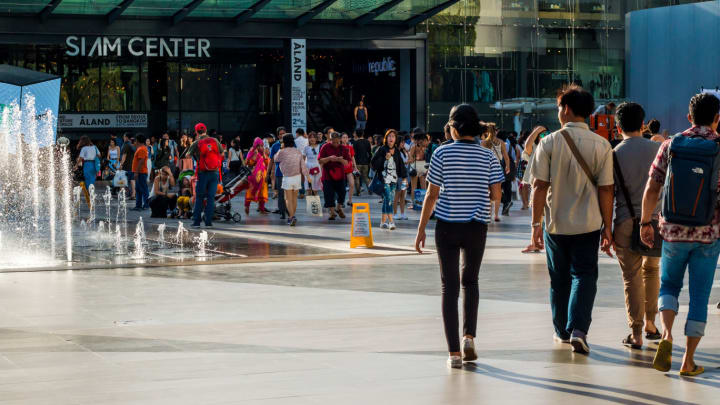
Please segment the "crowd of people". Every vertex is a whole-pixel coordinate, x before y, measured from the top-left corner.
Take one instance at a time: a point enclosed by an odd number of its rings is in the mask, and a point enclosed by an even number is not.
[[[588,337],[597,290],[599,250],[612,257],[615,250],[623,278],[629,334],[619,342],[632,349],[641,349],[646,340],[659,341],[652,367],[665,373],[671,369],[673,346],[672,328],[679,309],[678,299],[687,270],[690,302],[685,329],[686,340],[680,375],[693,377],[705,371],[695,360],[695,351],[706,329],[709,297],[720,252],[720,137],[716,131],[720,120],[720,100],[711,94],[696,94],[690,101],[688,119],[691,127],[672,138],[659,133],[659,123],[654,119],[645,125],[645,112],[639,104],[629,102],[610,106],[620,139],[607,139],[590,130],[587,121],[595,111],[593,95],[576,85],[564,87],[557,100],[560,130],[551,133],[544,126],[522,135],[516,151],[520,157],[518,171],[524,208],[532,208],[532,237],[526,252],[545,250],[550,278],[550,301],[555,343],[568,344],[574,353],[589,354]],[[432,215],[436,217],[435,240],[442,277],[442,312],[449,353],[448,366],[455,368],[478,357],[474,345],[478,308],[478,277],[488,226],[502,198],[502,189],[512,169],[507,145],[498,140],[493,124],[481,123],[475,109],[467,104],[453,107],[446,129],[452,140],[435,150],[427,176],[428,184],[415,243],[416,250],[421,253],[426,241],[426,228]],[[462,338],[460,342],[457,303],[461,286],[464,292]],[[660,326],[655,320],[660,313]]]

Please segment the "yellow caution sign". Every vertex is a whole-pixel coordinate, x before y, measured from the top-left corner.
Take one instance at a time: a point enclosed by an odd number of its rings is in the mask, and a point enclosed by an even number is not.
[[[370,208],[368,203],[354,203],[352,211],[352,217],[351,234],[350,247],[353,248],[364,246],[369,248],[373,247],[372,229],[370,217]]]

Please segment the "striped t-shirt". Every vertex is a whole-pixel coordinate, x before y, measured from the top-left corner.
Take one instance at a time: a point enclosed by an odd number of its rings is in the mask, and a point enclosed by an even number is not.
[[[489,187],[494,184],[501,183],[505,180],[504,172],[498,160],[491,150],[485,148],[476,143],[468,141],[456,141],[453,143],[441,146],[433,154],[427,178],[430,183],[440,187],[440,194],[435,210],[435,214],[438,219],[448,222],[463,223],[474,221],[481,222],[486,224],[490,222],[490,204]]]

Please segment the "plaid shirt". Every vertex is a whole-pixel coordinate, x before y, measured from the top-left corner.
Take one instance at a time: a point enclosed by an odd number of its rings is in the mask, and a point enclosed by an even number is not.
[[[661,214],[659,222],[660,228],[660,233],[665,241],[672,242],[708,243],[713,243],[720,238],[720,198],[716,207],[715,214],[710,225],[693,227],[666,222]],[[669,161],[669,151],[672,138],[663,142],[653,163],[650,170],[649,175],[651,179],[664,185]],[[683,132],[681,136],[690,136],[699,135],[708,140],[713,140],[720,137],[717,133],[706,127],[693,126],[693,127]],[[718,192],[720,192],[720,184],[718,184]]]

